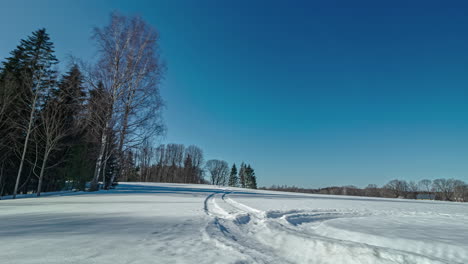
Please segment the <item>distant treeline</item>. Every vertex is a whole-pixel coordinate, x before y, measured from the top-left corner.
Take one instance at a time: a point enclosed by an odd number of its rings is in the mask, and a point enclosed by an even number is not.
[[[249,188],[255,189],[257,188],[255,172],[251,166],[241,162],[239,171],[234,163],[230,169],[227,161],[214,159],[204,162],[204,158],[203,151],[198,147],[193,145],[186,147],[182,144],[163,144],[153,148],[146,142],[134,151],[128,151],[128,161],[124,164],[128,164],[128,168],[124,168],[125,173],[122,176],[121,181],[160,182],[183,183],[201,183],[225,186]]]
[[[172,144],[153,147],[153,142],[166,131],[161,116],[164,104],[159,92],[160,83],[166,68],[160,57],[158,32],[139,17],[128,17],[112,13],[109,24],[92,30],[97,53],[92,63],[73,59],[63,75],[57,71],[59,63],[55,55],[54,45],[45,29],[39,29],[20,42],[0,64],[0,196],[35,193],[39,196],[43,191],[77,190],[94,190],[111,187],[115,181],[155,181],[189,183],[205,183],[204,172],[209,172],[211,183],[221,185],[233,184],[252,188],[256,187],[254,173],[250,166],[242,165],[238,181],[230,181],[229,170],[225,161],[213,160],[204,164],[202,151],[197,147]]]
[[[436,180],[423,179],[418,182],[401,180],[395,179],[380,187],[374,184],[370,184],[365,188],[359,188],[355,186],[330,187],[315,189],[308,189],[285,185],[281,186],[274,185],[268,188],[264,187],[259,189],[280,191],[318,194],[344,195],[393,198],[418,199],[440,200],[449,201],[468,202],[468,185],[463,181],[455,179],[434,179]]]

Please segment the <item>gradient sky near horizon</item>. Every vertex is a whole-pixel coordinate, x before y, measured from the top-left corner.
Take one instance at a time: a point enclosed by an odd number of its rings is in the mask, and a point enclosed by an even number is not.
[[[70,55],[89,60],[96,54],[90,38],[92,27],[108,24],[110,11],[140,15],[160,32],[162,56],[169,67],[160,92],[168,105],[163,115],[169,131],[161,141],[197,145],[204,150],[206,159],[217,158],[236,163],[249,162],[256,170],[260,186],[280,184],[314,187],[351,184],[363,187],[370,183],[381,185],[394,178],[417,180],[424,178],[454,177],[468,182],[468,15],[468,3],[452,1],[237,1],[194,0],[148,1],[131,0],[69,1],[60,0],[13,1],[0,0],[0,60],[5,59],[21,40],[38,28],[45,27],[50,35],[63,66]]]

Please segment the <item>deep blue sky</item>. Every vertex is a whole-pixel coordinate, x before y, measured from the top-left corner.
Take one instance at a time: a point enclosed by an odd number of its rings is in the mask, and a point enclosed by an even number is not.
[[[21,39],[40,27],[46,27],[54,41],[59,59],[65,63],[69,54],[89,60],[95,53],[90,36],[92,27],[107,24],[110,11],[117,10],[125,14],[139,14],[160,32],[163,56],[168,65],[168,72],[160,90],[168,106],[164,114],[168,130],[165,142],[196,144],[204,150],[207,158],[220,158],[231,162],[250,162],[256,170],[260,185],[283,184],[316,187],[352,184],[362,186],[372,183],[380,185],[394,178],[417,180],[423,178],[454,177],[468,181],[468,15],[468,3],[449,1],[385,1],[358,2],[354,1],[223,1],[122,1],[0,1],[0,58],[5,58]]]

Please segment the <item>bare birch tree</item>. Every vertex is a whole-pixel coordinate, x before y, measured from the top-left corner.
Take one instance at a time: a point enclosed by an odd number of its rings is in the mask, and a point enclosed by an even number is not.
[[[111,119],[116,118],[116,129],[118,133],[118,150],[119,162],[123,162],[126,145],[136,145],[149,136],[163,132],[163,127],[158,116],[163,105],[159,95],[159,84],[164,68],[160,62],[157,43],[159,34],[139,17],[126,17],[114,13],[108,26],[95,29],[94,36],[99,48],[99,60],[93,72],[94,83],[100,81],[110,96],[110,113],[106,118],[104,131],[111,129]],[[96,163],[96,168],[91,189],[96,190],[99,176],[103,163],[103,158],[108,135],[103,133],[100,144],[101,146]],[[114,181],[116,175],[114,174],[110,182]]]
[[[218,160],[208,160],[206,164],[206,168],[210,174],[211,180],[211,184],[216,185],[226,185],[228,177],[229,171],[228,163],[226,161]]]
[[[188,179],[186,179],[186,182],[195,183],[200,183],[202,175],[203,153],[203,151],[198,147],[194,145],[191,145],[186,148],[185,152],[186,158],[190,156],[193,169],[189,171]]]
[[[144,182],[148,182],[150,179],[150,170],[151,162],[153,158],[153,149],[150,144],[148,140],[145,140],[141,146],[139,150],[138,157],[139,157],[140,169],[141,178],[142,178]]]
[[[40,172],[38,176],[37,196],[40,196],[42,190],[42,186],[44,177],[44,173],[47,168],[49,158],[54,150],[58,150],[61,146],[61,140],[67,136],[71,132],[69,128],[65,127],[64,117],[61,111],[63,109],[59,107],[58,102],[52,100],[40,114],[40,121],[39,126],[36,133],[37,137],[36,140],[36,144],[42,144],[42,162]],[[49,166],[56,165],[54,164]]]
[[[157,161],[156,170],[157,168],[156,175],[156,181],[161,182],[163,181],[164,174],[163,173],[164,166],[166,165],[165,162],[165,145],[163,144],[157,147],[155,151],[155,160]]]

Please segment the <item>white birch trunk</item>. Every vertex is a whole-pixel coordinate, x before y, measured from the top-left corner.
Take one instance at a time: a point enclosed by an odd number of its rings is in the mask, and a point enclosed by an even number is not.
[[[101,146],[98,158],[96,164],[96,166],[93,180],[92,180],[90,188],[92,192],[97,190],[99,177],[102,169],[103,159],[105,153],[105,149],[107,144],[107,132],[109,125],[109,121],[107,121],[106,124],[103,134],[101,138]]]
[[[17,194],[18,189],[21,175],[23,168],[26,154],[28,146],[29,140],[32,130],[32,126],[34,122],[34,116],[37,99],[38,95],[37,92],[36,92],[30,114],[28,126],[24,145],[21,158],[20,165],[18,171],[14,190],[13,195],[13,199],[15,199]]]
[[[37,196],[40,196],[42,190],[42,186],[44,174],[45,168],[48,158],[49,154],[46,147],[46,151],[45,151],[43,160],[40,173],[38,185],[37,190]]]

